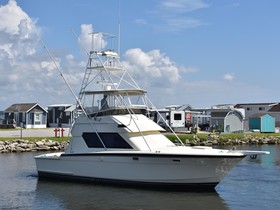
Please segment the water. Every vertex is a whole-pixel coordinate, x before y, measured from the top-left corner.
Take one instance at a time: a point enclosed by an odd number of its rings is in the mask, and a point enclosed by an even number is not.
[[[261,159],[253,160],[247,158],[241,161],[225,178],[216,188],[217,192],[205,193],[173,192],[168,192],[148,190],[139,190],[131,188],[126,188],[102,186],[91,184],[38,180],[33,156],[39,153],[34,153],[0,154],[0,209],[56,209],[60,210],[69,209],[132,209],[136,210],[157,209],[230,209],[280,209],[280,146],[263,146],[261,147],[251,147],[242,149],[267,150],[271,151],[271,155],[262,156]]]

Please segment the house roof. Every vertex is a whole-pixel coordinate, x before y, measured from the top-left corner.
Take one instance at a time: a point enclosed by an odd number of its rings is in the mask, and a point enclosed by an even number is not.
[[[78,106],[74,105],[72,105],[63,111],[68,112],[73,112],[76,108]]]
[[[270,112],[280,112],[280,104],[276,104],[278,105],[274,105],[270,110],[267,111]]]
[[[241,118],[244,118],[244,116],[242,112],[236,109],[232,110],[233,109],[214,109],[211,113],[211,117],[214,118],[214,117],[219,118],[224,118],[230,113],[234,113],[236,115],[240,115]]]
[[[227,115],[230,110],[226,109],[225,110],[213,111],[211,113],[211,117],[223,117],[223,118],[227,116]]]
[[[7,112],[28,112],[34,108],[34,107],[38,105],[41,108],[45,111],[47,112],[47,110],[43,107],[37,103],[20,103],[16,104],[13,104],[4,111]]]
[[[69,107],[73,105],[74,104],[53,104],[51,105],[46,106],[48,107]]]
[[[242,108],[244,106],[270,106],[278,103],[274,102],[271,102],[273,103],[243,103],[237,104],[233,107],[236,108]]]
[[[272,115],[265,113],[257,113],[253,115],[249,118],[260,118],[266,115],[268,115],[272,117],[274,117]]]

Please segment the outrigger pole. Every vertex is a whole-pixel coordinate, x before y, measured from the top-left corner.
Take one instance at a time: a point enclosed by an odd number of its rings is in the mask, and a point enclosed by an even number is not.
[[[86,114],[86,113],[81,103],[76,95],[68,82],[65,77],[60,68],[57,64],[56,61],[44,43],[36,29],[34,28],[35,33],[38,38],[44,49],[47,53],[49,57],[50,57],[56,68],[59,73],[59,74],[63,79],[71,93],[77,102],[84,113]],[[26,21],[28,20],[26,19],[25,19]]]
[[[77,102],[80,108],[85,115],[89,121],[92,127],[95,131],[96,132],[98,137],[105,149],[106,151],[106,147],[104,143],[98,133],[96,129],[89,119],[89,118],[81,102],[76,95],[68,82],[64,76],[61,70],[57,64],[54,58],[44,43],[40,36],[35,28],[34,29],[34,30],[38,38],[48,55],[51,59],[54,64],[60,75],[63,79],[71,93]],[[27,19],[26,20],[27,22]]]

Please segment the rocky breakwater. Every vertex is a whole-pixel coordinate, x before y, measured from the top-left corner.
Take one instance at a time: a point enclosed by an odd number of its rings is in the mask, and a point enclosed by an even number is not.
[[[45,151],[64,151],[67,147],[69,143],[70,142],[65,141],[61,142],[45,139],[40,140],[36,141],[32,141],[20,139],[15,139],[17,140],[8,141],[4,141],[0,140],[0,153],[19,152],[26,152]]]
[[[193,135],[193,139],[187,139],[185,140],[185,144],[189,146],[203,146],[230,145],[259,145],[268,144],[272,145],[276,144],[280,144],[280,136],[256,136],[248,134],[246,134],[239,138],[226,138],[219,135],[214,134],[210,134],[206,139],[200,139],[197,135]]]

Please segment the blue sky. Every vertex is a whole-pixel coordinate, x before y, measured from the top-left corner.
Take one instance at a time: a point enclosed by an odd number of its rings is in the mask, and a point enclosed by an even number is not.
[[[173,104],[189,104],[195,107],[205,108],[217,104],[237,103],[274,102],[279,102],[280,56],[280,30],[279,26],[280,14],[280,1],[276,0],[267,1],[263,0],[226,0],[222,1],[198,0],[98,0],[85,0],[81,1],[67,0],[16,0],[0,0],[0,74],[0,110],[5,110],[11,103],[38,102],[44,106],[60,103],[75,103],[74,99],[54,68],[35,34],[34,29],[38,31],[49,50],[58,61],[61,68],[75,92],[78,93],[87,60],[80,48],[77,39],[73,32],[86,43],[85,36],[92,30],[118,34],[118,21],[120,13],[121,33],[121,57],[125,67],[132,72],[141,87],[148,90],[148,95],[156,106],[160,108]],[[29,19],[25,25],[23,19]]]

